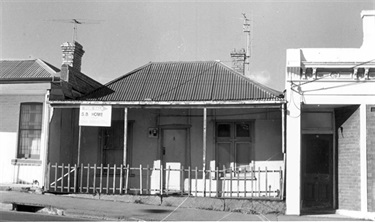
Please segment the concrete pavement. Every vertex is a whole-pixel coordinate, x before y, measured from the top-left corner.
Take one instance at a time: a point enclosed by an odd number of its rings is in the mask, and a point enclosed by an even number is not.
[[[38,206],[42,208],[41,212],[60,215],[98,220],[115,220],[138,221],[229,221],[320,221],[336,221],[353,220],[355,219],[334,215],[323,215],[289,216],[273,214],[245,214],[236,212],[218,211],[194,209],[188,208],[151,205],[132,203],[128,203],[110,200],[93,199],[51,194],[36,194],[32,192],[6,191],[0,191],[0,209],[5,210],[12,210],[12,203],[23,205]]]

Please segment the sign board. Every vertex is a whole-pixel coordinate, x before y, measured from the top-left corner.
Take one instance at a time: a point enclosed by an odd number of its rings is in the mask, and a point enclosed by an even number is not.
[[[111,126],[111,122],[112,106],[97,106],[81,105],[80,108],[79,125],[82,126],[100,126],[109,127]]]

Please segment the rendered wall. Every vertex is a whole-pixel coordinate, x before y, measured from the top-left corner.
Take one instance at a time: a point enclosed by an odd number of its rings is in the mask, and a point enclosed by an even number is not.
[[[361,208],[360,191],[361,193],[360,180],[360,133],[359,129],[360,125],[359,106],[349,106],[351,107],[340,108],[335,110],[338,146],[338,209],[347,210],[354,210],[359,211]]]
[[[17,165],[17,166],[11,164],[11,160],[16,158],[17,153],[18,135],[20,108],[20,104],[26,102],[37,102],[44,103],[44,95],[7,95],[2,94],[0,97],[0,143],[0,183],[12,183],[16,181],[17,177],[17,170],[19,179],[25,182],[32,182],[32,180],[36,180],[41,181],[42,176],[41,173],[41,166],[32,166],[28,167],[22,166]],[[25,171],[21,168],[31,168]]]

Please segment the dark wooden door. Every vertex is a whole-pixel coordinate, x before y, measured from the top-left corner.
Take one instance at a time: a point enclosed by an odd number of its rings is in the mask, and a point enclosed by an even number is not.
[[[333,134],[306,134],[302,136],[302,190],[303,208],[318,209],[333,209]]]

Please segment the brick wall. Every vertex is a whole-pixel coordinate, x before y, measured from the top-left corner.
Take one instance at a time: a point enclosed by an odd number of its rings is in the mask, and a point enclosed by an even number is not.
[[[375,108],[375,104],[373,105],[369,105],[366,107],[367,133],[367,181],[368,191],[367,196],[368,194],[368,203],[367,207],[369,212],[375,212],[375,112],[371,112],[371,107]]]
[[[338,209],[352,210],[361,211],[360,192],[360,131],[359,133],[360,125],[360,115],[358,106],[348,106],[348,107],[337,109],[335,111],[337,132],[338,152],[338,174],[337,178],[338,180]]]

